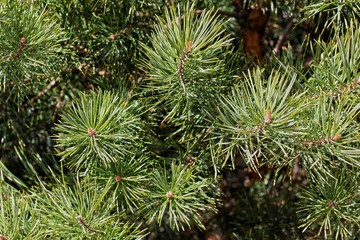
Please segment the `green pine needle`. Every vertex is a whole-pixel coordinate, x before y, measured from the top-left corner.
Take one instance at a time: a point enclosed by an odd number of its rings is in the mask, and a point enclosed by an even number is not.
[[[26,193],[21,193],[17,191],[2,179],[0,181],[0,239],[21,239],[25,240],[38,239],[44,239],[46,235],[45,232],[44,227],[41,223],[41,215],[37,209],[38,205],[33,196]]]
[[[115,201],[114,192],[110,192],[112,179],[109,179],[105,186],[100,187],[97,182],[87,177],[83,179],[76,178],[73,183],[68,183],[63,180],[58,179],[54,177],[57,184],[53,189],[49,189],[43,185],[41,188],[34,192],[39,203],[37,207],[41,214],[41,221],[45,224],[47,237],[53,239],[64,239],[68,238],[79,239],[83,239],[87,238],[94,239],[140,239],[144,236],[143,232],[132,226],[122,214],[115,213]]]
[[[197,227],[204,228],[204,226],[201,222],[201,217],[200,212],[204,212],[208,210],[215,211],[215,199],[206,194],[206,191],[213,188],[213,184],[206,180],[197,178],[193,167],[181,167],[173,163],[171,166],[171,172],[154,170],[151,181],[152,185],[147,201],[142,210],[148,219],[148,223],[156,222],[160,225],[166,223],[173,229],[182,230],[195,224]]]
[[[141,156],[142,157],[132,156],[124,156],[119,158],[116,163],[111,163],[110,168],[96,168],[91,171],[91,176],[99,182],[99,185],[105,186],[109,178],[113,178],[112,185],[112,189],[115,193],[116,200],[118,205],[119,211],[126,210],[133,212],[138,209],[141,204],[144,203],[145,199],[148,194],[148,190],[146,188],[150,179],[148,174],[149,170],[148,169],[150,161],[147,157]]]
[[[318,234],[323,233],[326,239],[346,239],[352,235],[354,230],[360,226],[360,213],[359,209],[360,203],[360,194],[359,187],[360,179],[357,170],[352,168],[339,171],[335,169],[330,170],[333,176],[318,174],[312,175],[312,183],[306,188],[301,196],[301,201],[299,202],[298,211],[303,217],[301,218],[302,224],[299,226],[305,230],[311,227],[316,227],[318,230]]]
[[[225,166],[228,159],[234,160],[240,154],[245,160],[255,171],[259,165],[266,163],[275,164],[281,166],[294,157],[294,138],[305,134],[304,129],[298,122],[300,115],[309,104],[304,97],[304,93],[298,93],[294,92],[293,87],[296,80],[296,75],[287,74],[283,74],[279,71],[273,71],[271,75],[267,78],[263,77],[262,71],[258,68],[251,72],[249,72],[240,85],[234,87],[233,91],[227,96],[221,96],[214,101],[213,108],[209,110],[209,116],[215,120],[214,139],[217,139],[219,147],[214,147],[218,153],[213,156],[216,158],[223,157]]]
[[[2,81],[0,88],[1,92],[9,88],[11,80],[16,85],[14,86],[25,93],[27,88],[24,79],[31,80],[37,79],[40,76],[48,76],[51,74],[58,73],[63,65],[63,55],[68,51],[60,46],[66,39],[65,34],[56,20],[48,14],[46,8],[40,8],[32,1],[27,1],[21,3],[8,1],[8,3],[0,3],[0,9],[4,4],[6,10],[0,13],[0,81]]]
[[[231,78],[226,78],[225,66],[224,59],[229,49],[230,43],[229,35],[225,34],[224,22],[212,11],[205,10],[199,15],[195,15],[194,5],[187,4],[182,7],[180,5],[171,7],[165,10],[164,17],[158,17],[158,23],[155,27],[150,39],[151,46],[147,46],[143,44],[143,50],[148,58],[141,61],[141,66],[148,71],[148,77],[143,81],[145,90],[149,95],[145,100],[151,110],[155,108],[165,110],[165,115],[162,121],[169,123],[173,122],[185,129],[192,125],[194,119],[199,119],[199,114],[208,103],[208,99],[213,98],[218,92],[223,90]]]
[[[81,169],[86,169],[93,164],[98,164],[99,160],[104,165],[117,161],[117,156],[132,153],[136,150],[135,146],[139,145],[138,134],[141,123],[139,117],[136,113],[136,105],[110,92],[104,92],[100,90],[94,91],[89,94],[81,94],[79,101],[75,103],[66,111],[62,114],[60,123],[56,125],[55,129],[59,133],[54,137],[57,142],[58,153],[64,162],[72,168]]]

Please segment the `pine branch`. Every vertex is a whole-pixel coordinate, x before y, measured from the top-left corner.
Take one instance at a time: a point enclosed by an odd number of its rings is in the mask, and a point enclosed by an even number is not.
[[[108,179],[106,185],[101,187],[94,181],[90,181],[89,176],[81,180],[77,177],[73,182],[65,182],[64,175],[62,180],[58,179],[54,176],[56,183],[56,187],[50,191],[42,184],[41,189],[34,190],[38,204],[38,208],[41,214],[41,220],[46,223],[47,228],[46,233],[49,238],[86,238],[109,239],[116,235],[122,239],[139,239],[144,236],[144,231],[139,230],[123,220],[123,215],[115,213],[115,202],[114,193],[110,191],[112,179]]]
[[[27,39],[25,37],[21,37],[20,39],[18,48],[16,52],[13,56],[10,56],[10,59],[13,60],[17,60],[23,52],[26,45],[26,43]]]
[[[286,37],[286,36],[291,29],[295,23],[296,22],[296,18],[295,17],[291,17],[289,21],[284,30],[279,37],[273,50],[274,55],[277,55]]]
[[[194,167],[190,166],[182,168],[172,163],[171,166],[171,171],[169,174],[165,169],[161,172],[156,169],[153,173],[152,178],[152,187],[147,200],[141,211],[146,215],[149,224],[155,222],[160,225],[164,224],[165,220],[164,218],[168,219],[170,227],[179,231],[180,229],[184,230],[194,224],[200,228],[205,228],[201,221],[200,213],[206,210],[215,211],[215,200],[204,191],[207,189],[211,189],[215,190],[211,183],[204,179],[196,178]]]
[[[64,94],[64,89],[62,86],[58,97],[56,100],[56,103],[53,115],[54,120],[55,119],[59,110],[60,109],[64,106],[63,105],[61,102],[62,98],[63,100]]]
[[[134,213],[138,209],[146,202],[145,200],[149,194],[148,188],[150,179],[148,171],[149,171],[151,160],[144,156],[142,156],[138,153],[137,155],[119,157],[116,163],[112,164],[107,168],[102,167],[102,166],[91,169],[90,174],[93,179],[98,181],[100,186],[105,186],[108,180],[109,179],[113,179],[112,184],[112,190],[116,193],[115,197],[118,211],[126,210],[128,212]]]
[[[227,50],[230,44],[229,36],[225,34],[224,22],[212,11],[204,11],[199,15],[195,15],[194,5],[187,4],[183,7],[177,6],[173,6],[165,10],[165,17],[157,19],[159,23],[155,28],[150,40],[152,47],[143,45],[144,52],[148,58],[141,63],[142,67],[149,71],[148,78],[144,79],[143,84],[145,90],[148,94],[147,103],[149,109],[163,109],[166,113],[161,121],[161,125],[168,124],[174,124],[179,127],[178,132],[190,132],[194,130],[194,123],[200,127],[203,116],[199,112],[203,111],[204,107],[207,103],[207,99],[214,97],[219,91],[223,91],[224,86],[229,84],[229,80],[223,76],[225,74],[225,64],[222,52]],[[186,138],[192,139],[184,134],[180,141],[185,141]]]
[[[73,104],[71,108],[61,116],[61,124],[57,124],[56,129],[58,133],[55,138],[58,144],[59,154],[62,158],[71,168],[82,169],[88,169],[93,164],[97,165],[100,159],[104,166],[116,161],[118,155],[123,156],[130,153],[134,153],[136,150],[135,146],[141,145],[141,141],[139,141],[138,134],[141,124],[139,117],[136,113],[136,108],[135,104],[131,103],[126,99],[122,99],[117,95],[110,92],[105,92],[100,91],[93,92],[88,95],[82,94],[78,103]]]
[[[344,239],[350,237],[353,233],[352,229],[353,229],[360,225],[360,220],[358,214],[354,214],[357,210],[355,206],[360,204],[360,197],[357,185],[360,179],[358,174],[354,174],[351,169],[347,170],[343,169],[339,171],[333,168],[332,168],[329,174],[322,175],[324,174],[317,173],[312,176],[312,183],[301,197],[301,201],[299,203],[299,213],[304,214],[301,226],[305,230],[311,226],[317,225],[319,236],[322,232],[325,238]]]
[[[5,5],[6,11],[2,12],[2,21],[0,21],[0,29],[1,41],[0,58],[4,60],[0,64],[1,69],[0,76],[2,83],[2,92],[11,81],[26,93],[26,88],[24,87],[23,78],[32,79],[33,77],[53,73],[60,69],[62,54],[66,54],[66,49],[62,48],[61,43],[64,39],[65,34],[54,19],[47,15],[46,9],[40,9],[31,3],[18,4],[16,1]]]
[[[235,87],[231,93],[227,96],[223,96],[214,101],[214,108],[216,112],[209,112],[209,115],[213,117],[216,127],[212,137],[218,141],[214,157],[223,159],[223,167],[229,159],[233,162],[237,155],[240,154],[251,168],[256,171],[258,166],[266,163],[273,165],[282,165],[294,160],[294,148],[296,144],[293,139],[305,135],[305,129],[299,125],[298,118],[309,105],[304,97],[304,93],[292,93],[294,84],[297,76],[293,75],[289,72],[281,75],[279,71],[273,71],[267,81],[262,80],[262,71],[258,68],[248,75],[240,85]],[[297,108],[300,104],[303,108]]]
[[[35,101],[39,99],[54,87],[56,86],[60,79],[59,78],[55,78],[57,79],[51,81],[46,87],[46,88],[39,92],[38,92],[36,96],[29,100],[29,102],[24,105],[25,108],[29,106],[30,105],[32,105]]]

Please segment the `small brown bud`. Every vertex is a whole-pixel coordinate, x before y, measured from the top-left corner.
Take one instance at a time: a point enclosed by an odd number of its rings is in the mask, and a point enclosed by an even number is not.
[[[246,176],[243,183],[245,188],[247,188],[251,187],[251,181],[249,176]]]
[[[20,40],[20,44],[23,45],[26,43],[27,39],[25,37],[21,37]]]
[[[271,119],[272,111],[270,110],[268,110],[267,114],[264,118],[264,123],[265,125],[269,125],[271,123]]]
[[[347,90],[346,87],[342,86],[344,87],[342,87],[339,89],[340,93],[343,93]]]
[[[81,216],[77,216],[75,219],[87,230],[88,230],[88,226],[86,222]]]
[[[104,76],[106,73],[106,71],[105,70],[102,70],[98,71],[98,73],[100,76]]]
[[[160,123],[159,128],[161,129],[165,128],[166,124],[166,122],[164,120]]]
[[[117,35],[115,34],[111,34],[109,37],[110,40],[115,40],[117,37]]]
[[[7,240],[9,239],[5,236],[3,235],[0,235],[0,240]]]
[[[191,52],[192,50],[193,42],[191,41],[188,42],[188,47],[187,52]]]
[[[95,138],[96,132],[93,128],[89,127],[88,130],[88,135],[93,138],[94,136]]]
[[[169,190],[166,194],[167,199],[168,198],[172,198],[173,197],[173,193],[170,191]]]
[[[191,166],[195,165],[195,161],[194,161],[193,157],[189,156],[187,156],[186,160],[189,166]]]
[[[340,134],[335,135],[333,138],[331,138],[332,141],[336,141],[340,139],[342,135]]]
[[[120,182],[122,180],[121,176],[117,175],[114,177],[114,179],[116,182]]]
[[[336,205],[334,201],[329,201],[327,205],[330,207],[334,207]]]

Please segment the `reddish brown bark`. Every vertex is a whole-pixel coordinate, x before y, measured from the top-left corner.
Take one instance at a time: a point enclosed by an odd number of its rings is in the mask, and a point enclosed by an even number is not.
[[[233,4],[235,8],[238,23],[241,27],[243,43],[244,52],[250,55],[255,55],[261,62],[263,58],[262,39],[263,35],[269,16],[269,0],[259,0],[259,4],[254,4],[250,6],[247,4],[243,4],[243,0],[233,0]]]

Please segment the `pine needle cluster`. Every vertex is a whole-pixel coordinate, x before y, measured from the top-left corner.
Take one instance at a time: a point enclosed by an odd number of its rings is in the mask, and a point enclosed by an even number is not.
[[[61,1],[49,0],[10,1],[2,0],[0,7],[0,240],[21,239],[170,239],[184,238],[197,239],[201,235],[211,238],[222,234],[223,239],[279,239],[279,235],[295,239],[358,239],[360,224],[360,94],[360,4],[355,1],[284,1],[231,1],[238,14],[230,13],[228,1],[203,1],[189,2],[82,0]],[[289,16],[290,21],[276,44],[270,39],[267,46],[275,46],[268,56],[259,50],[255,40],[268,33],[261,23],[268,20],[280,22]],[[291,29],[300,29],[286,47],[280,48]],[[306,26],[313,30],[308,36],[302,35],[303,43],[296,40]],[[247,16],[253,25],[247,27],[242,16]],[[248,46],[252,35],[255,39],[254,46]],[[325,29],[312,26],[312,21]]]

